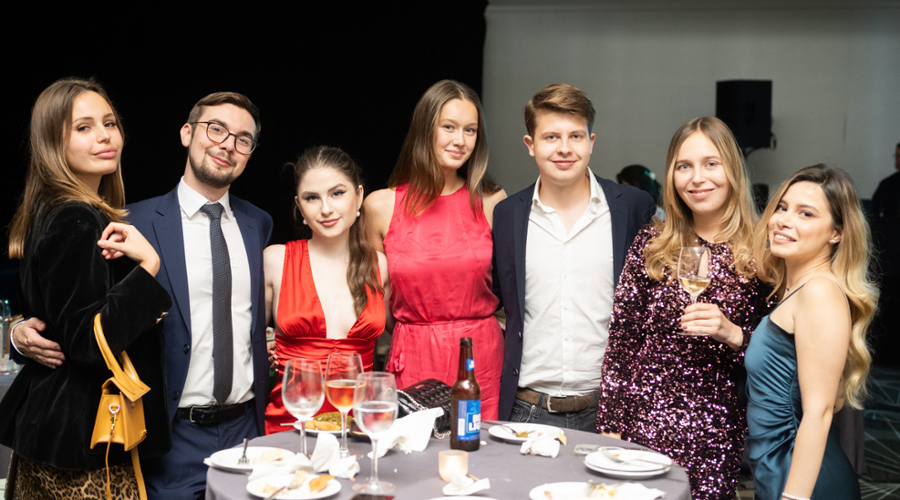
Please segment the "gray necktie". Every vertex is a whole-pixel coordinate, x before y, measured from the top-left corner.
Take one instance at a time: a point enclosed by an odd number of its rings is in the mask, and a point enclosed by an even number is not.
[[[232,313],[231,303],[232,299],[232,280],[228,248],[221,227],[221,217],[224,207],[219,203],[210,203],[202,206],[200,210],[210,217],[210,239],[213,274],[213,311],[212,318],[214,342],[213,348],[214,368],[214,381],[213,394],[219,405],[224,404],[232,389],[233,368]]]

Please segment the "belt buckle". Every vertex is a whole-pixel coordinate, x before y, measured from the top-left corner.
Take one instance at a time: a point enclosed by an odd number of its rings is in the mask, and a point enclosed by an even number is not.
[[[553,398],[551,396],[547,395],[546,404],[547,402],[547,409],[549,413],[560,413],[557,411],[552,409],[551,406],[551,402]]]
[[[210,406],[201,406],[195,405],[190,407],[189,416],[189,421],[192,423],[197,423],[199,424],[200,422],[194,420],[193,415],[193,413],[196,408],[200,408],[202,410],[208,410],[214,407]]]

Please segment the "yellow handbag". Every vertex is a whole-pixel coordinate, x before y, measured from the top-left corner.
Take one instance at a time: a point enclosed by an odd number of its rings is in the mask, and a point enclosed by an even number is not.
[[[103,333],[99,312],[94,319],[94,330],[95,338],[105,361],[113,376],[104,382],[99,406],[91,439],[91,450],[99,443],[106,443],[107,487],[107,497],[111,500],[111,490],[108,460],[109,449],[112,443],[122,444],[125,451],[130,451],[141,500],[147,500],[146,490],[140,466],[137,445],[145,439],[147,435],[141,398],[151,389],[140,380],[130,359],[124,350],[117,359],[110,349]]]

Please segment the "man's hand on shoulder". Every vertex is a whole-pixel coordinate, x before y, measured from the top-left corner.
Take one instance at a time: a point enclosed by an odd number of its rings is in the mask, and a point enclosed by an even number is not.
[[[66,359],[58,343],[43,338],[40,333],[46,329],[46,323],[36,318],[29,319],[15,326],[12,333],[13,342],[17,351],[26,357],[52,369],[62,365]]]

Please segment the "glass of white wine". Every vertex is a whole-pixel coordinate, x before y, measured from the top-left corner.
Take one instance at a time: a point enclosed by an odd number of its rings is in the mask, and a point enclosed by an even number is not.
[[[285,409],[300,421],[301,443],[301,452],[307,456],[305,422],[313,417],[323,404],[324,400],[322,368],[319,361],[315,361],[303,359],[291,359],[286,362],[282,386],[282,399]]]
[[[393,374],[380,372],[371,372],[358,375],[358,382],[353,395],[353,404],[354,416],[358,426],[370,439],[372,443],[372,475],[367,482],[355,485],[352,489],[366,493],[378,495],[391,492],[396,488],[393,484],[378,480],[378,463],[377,445],[378,441],[391,427],[396,417],[398,408],[396,382]]]
[[[678,273],[678,279],[682,286],[691,298],[691,304],[696,304],[698,296],[708,287],[711,281],[708,272],[710,253],[708,247],[682,247],[679,258]],[[684,335],[703,335],[682,331],[675,332]]]
[[[353,407],[354,391],[358,384],[357,377],[364,371],[361,357],[358,353],[346,352],[333,352],[327,358],[325,392],[330,403],[340,411],[342,422],[342,431],[340,453],[341,459],[351,455],[361,458],[356,454],[350,452],[347,445],[347,415]]]

